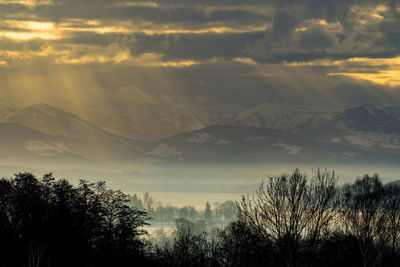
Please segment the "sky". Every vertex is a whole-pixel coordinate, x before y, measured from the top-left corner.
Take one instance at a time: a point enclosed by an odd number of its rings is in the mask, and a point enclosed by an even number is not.
[[[234,110],[246,109],[260,105],[270,100],[278,100],[294,104],[315,105],[326,107],[351,107],[367,103],[378,105],[400,105],[400,0],[301,0],[34,0],[0,0],[0,99],[22,107],[38,103],[46,103],[82,116],[85,110],[109,111],[113,114],[131,116],[133,112],[155,110],[142,108],[142,104],[156,106],[156,114],[164,114],[172,120],[144,115],[142,121],[133,116],[134,124],[168,136],[176,133],[176,129],[197,129],[205,126],[190,124],[191,115],[223,105],[222,114],[230,111],[228,104]],[[181,116],[176,122],[184,124],[168,130],[173,118]],[[191,110],[177,107],[195,107],[187,117],[176,113]],[[152,123],[161,125],[156,128]]]
[[[258,105],[271,99],[300,104],[350,106],[365,103],[380,105],[395,105],[400,103],[400,1],[348,0],[329,1],[319,0],[289,1],[257,0],[158,0],[152,1],[88,0],[0,0],[0,99],[22,106],[42,102],[60,106],[118,108],[137,103],[154,103],[162,105],[187,105],[206,106],[220,104],[233,104],[248,107]]]

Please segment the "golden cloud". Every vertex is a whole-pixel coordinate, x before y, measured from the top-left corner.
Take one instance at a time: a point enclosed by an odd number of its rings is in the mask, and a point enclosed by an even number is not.
[[[255,27],[254,26],[238,28],[220,26],[197,29],[172,28],[164,27],[152,29],[144,29],[140,31],[148,35],[165,34],[216,34],[239,33],[247,33],[264,31],[269,25],[263,25]]]
[[[4,20],[0,22],[0,28],[5,28],[10,30],[0,30],[0,37],[11,39],[15,41],[25,41],[34,39],[53,40],[61,38],[60,33],[56,31],[54,23],[48,22],[33,21],[15,20]]]
[[[247,57],[236,57],[238,58],[234,58],[233,61],[236,62],[237,62],[250,65],[255,65],[259,64],[252,59]]]
[[[294,67],[309,66],[315,66],[334,67],[340,71],[335,72],[331,72],[326,75],[331,76],[344,76],[355,79],[369,81],[381,85],[392,87],[400,86],[400,57],[388,58],[361,58],[357,57],[355,58],[351,58],[344,60],[328,60],[330,59],[317,60],[306,62],[286,62],[285,65]]]
[[[72,33],[85,33],[108,34],[112,33],[117,34],[124,34],[143,33],[147,35],[178,34],[215,34],[238,33],[255,32],[264,31],[268,25],[256,26],[244,26],[232,27],[213,25],[202,25],[202,27],[195,29],[189,29],[185,28],[180,25],[157,25],[149,23],[134,23],[131,21],[121,21],[117,20],[104,22],[100,20],[69,19],[56,23],[47,21],[21,20],[13,19],[15,20],[4,20],[0,21],[0,37],[10,39],[18,42],[27,41],[34,39],[51,40],[58,40],[68,36]]]
[[[147,53],[136,56],[132,56],[130,49],[118,43],[114,43],[107,46],[93,45],[72,45],[65,47],[61,45],[59,46],[43,45],[39,51],[0,51],[0,58],[4,58],[0,62],[0,66],[6,66],[18,64],[35,63],[45,62],[47,63],[61,65],[76,65],[99,64],[120,64],[150,67],[175,67],[180,68],[208,62],[215,61],[216,59],[206,61],[184,60],[165,60],[163,54],[153,53]]]
[[[0,4],[15,4],[22,5],[30,7],[33,7],[43,5],[54,5],[54,2],[50,0],[0,0]]]
[[[332,76],[346,76],[355,79],[366,80],[377,84],[391,87],[395,87],[400,86],[400,68],[396,68],[398,69],[382,70],[373,73],[330,73],[327,75]]]
[[[147,2],[119,2],[115,4],[114,5],[114,6],[119,7],[152,7],[154,8],[159,6],[160,5],[154,2],[149,2],[145,1]]]

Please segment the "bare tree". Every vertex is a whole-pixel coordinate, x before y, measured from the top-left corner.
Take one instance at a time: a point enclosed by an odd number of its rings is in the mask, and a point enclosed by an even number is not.
[[[348,232],[352,234],[358,238],[359,242],[362,259],[362,263],[364,267],[371,266],[376,266],[382,254],[382,250],[379,249],[380,245],[385,243],[385,219],[386,215],[384,211],[385,203],[384,188],[377,174],[372,176],[366,175],[360,179],[357,179],[355,183],[350,185],[346,185],[343,190],[343,206],[342,211],[344,224]]]
[[[307,233],[306,233],[308,248],[309,252],[315,253],[319,244],[323,238],[327,236],[336,225],[338,218],[337,210],[341,202],[341,198],[337,191],[336,186],[338,179],[333,172],[322,171],[319,169],[313,172],[313,176],[309,183],[308,194],[309,204],[308,215],[311,220],[306,228]]]
[[[299,265],[299,253],[302,240],[311,240],[312,249],[315,249],[322,234],[328,232],[332,219],[334,218],[335,210],[338,205],[335,186],[338,180],[333,173],[317,170],[310,179],[297,169],[290,175],[283,175],[275,177],[270,177],[266,180],[262,181],[255,195],[245,197],[244,195],[240,204],[240,216],[242,221],[264,237],[266,241],[272,240],[275,244],[286,266],[295,266]]]
[[[385,203],[384,205],[386,217],[386,227],[385,227],[387,235],[387,244],[390,246],[391,252],[393,255],[399,252],[400,246],[400,185],[390,185],[385,188]]]

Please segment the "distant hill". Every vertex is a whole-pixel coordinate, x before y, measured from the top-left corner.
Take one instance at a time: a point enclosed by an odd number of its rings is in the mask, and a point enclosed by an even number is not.
[[[315,141],[307,136],[299,134],[286,132],[281,130],[256,127],[222,126],[211,126],[201,130],[179,134],[173,137],[157,142],[153,149],[146,153],[145,155],[152,158],[169,161],[208,162],[219,162],[276,163],[282,162],[291,163],[350,163],[382,161],[391,162],[400,162],[400,157],[394,157],[389,153],[378,153],[371,151],[366,151],[347,144],[340,144],[332,142],[321,142]]]
[[[41,132],[52,135],[57,135],[74,138],[85,139],[100,139],[110,135],[112,135],[94,124],[84,120],[73,114],[53,107],[47,104],[42,103],[36,104],[21,109],[17,109],[4,118],[4,122],[8,122],[15,123],[26,126]]]
[[[335,109],[303,105],[293,105],[285,102],[271,101],[258,106],[241,111],[234,120],[233,124],[238,126],[259,127],[268,128],[299,132],[308,129],[318,128],[324,125],[336,115],[339,111]]]
[[[78,144],[74,145],[71,141],[64,137],[47,135],[25,126],[13,123],[0,123],[0,160],[4,163],[29,161],[34,162],[46,161],[50,164],[57,160],[76,163],[78,162],[87,163],[92,161],[78,152]]]
[[[270,101],[252,108],[247,108],[236,105],[222,104],[207,107],[185,106],[168,106],[157,104],[134,104],[127,110],[122,111],[86,110],[80,110],[68,109],[73,113],[115,134],[131,138],[145,140],[156,140],[170,137],[176,134],[197,130],[214,125],[220,125],[268,128],[299,132],[308,129],[318,127],[330,120],[341,110],[302,105],[294,105],[284,102],[274,101]]]
[[[46,105],[36,105],[10,114],[5,120],[6,122],[0,123],[0,161],[7,162],[28,160],[32,162],[57,161],[65,161],[66,166],[70,162],[113,162],[134,161],[144,152],[140,142],[130,139],[114,135],[103,130],[96,126],[86,122],[71,114],[56,109]]]
[[[16,111],[18,109],[15,106],[2,100],[0,100],[0,121],[2,121],[8,116],[12,113]]]
[[[383,133],[390,134],[400,134],[400,119],[389,112],[383,109],[379,109],[373,105],[365,104],[355,108],[348,109],[334,117],[331,123],[333,127],[349,130],[355,131],[366,132]]]
[[[152,106],[149,114],[149,105],[145,105],[137,117],[143,114],[143,118],[136,124],[132,121],[124,126],[135,132],[140,131],[145,134],[151,130],[158,136],[172,134],[172,136],[151,141],[143,141],[117,134],[120,128],[110,131],[73,113],[41,103],[22,108],[18,108],[10,104],[0,102],[0,113],[4,115],[0,128],[0,159],[25,158],[36,160],[41,158],[52,159],[62,159],[102,162],[127,162],[131,163],[145,160],[167,162],[241,162],[267,163],[282,162],[321,164],[328,163],[400,163],[400,118],[395,115],[395,109],[381,108],[370,105],[363,105],[341,111],[310,106],[292,105],[282,102],[271,101],[260,106],[247,109],[232,105],[218,105],[205,108],[185,107],[180,108],[191,112],[187,113],[172,114],[172,110],[157,110],[157,106]],[[157,124],[157,120],[162,120],[171,127],[164,131],[163,126]],[[160,116],[152,122],[154,112]],[[145,120],[156,128],[145,126]],[[101,125],[102,114],[99,113],[98,121]],[[217,125],[204,126],[212,122]],[[107,122],[108,127],[114,123]],[[161,119],[165,115],[168,119]]]

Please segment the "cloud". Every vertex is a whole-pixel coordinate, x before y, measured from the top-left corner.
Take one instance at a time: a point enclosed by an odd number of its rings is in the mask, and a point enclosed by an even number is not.
[[[315,27],[315,28],[304,30],[306,31],[301,31],[300,36],[299,35],[300,40],[299,42],[301,46],[305,49],[311,50],[318,49],[324,49],[329,48],[335,45],[336,39],[335,41],[335,37],[329,34],[321,27]]]
[[[49,0],[0,0],[0,4],[5,5],[20,5],[30,7],[34,7],[42,5],[48,6],[49,5],[53,5],[54,3],[53,1]]]
[[[36,8],[24,9],[24,13],[30,13],[37,19],[28,21],[24,19],[16,20],[4,19],[0,28],[0,36],[17,42],[35,40],[63,42],[67,45],[82,44],[93,45],[93,43],[107,47],[116,40],[128,36],[149,40],[153,38],[155,43],[150,47],[139,42],[131,49],[148,53],[161,53],[169,56],[190,59],[220,57],[249,57],[258,62],[273,62],[322,58],[335,58],[355,56],[372,56],[385,53],[390,56],[396,53],[397,33],[394,29],[398,20],[397,9],[392,7],[387,1],[377,4],[372,1],[366,1],[361,4],[355,1],[315,2],[311,0],[299,2],[295,4],[290,1],[249,1],[245,3],[238,1],[209,1],[209,5],[200,5],[194,1],[95,1],[91,0],[77,1],[70,0],[51,3],[36,1],[29,2]],[[10,11],[3,16],[10,17],[14,12]],[[5,1],[4,6],[11,5],[10,1]],[[166,43],[169,51],[162,50]]]
[[[217,104],[221,103],[254,106],[270,99],[275,99],[308,104],[337,102],[344,105],[368,101],[381,104],[394,103],[399,100],[397,91],[400,84],[398,59],[400,51],[400,4],[396,1],[349,0],[327,1],[251,0],[247,1],[235,0],[206,1],[182,0],[123,1],[119,0],[68,0],[46,1],[0,0],[0,84],[17,90],[16,86],[31,86],[43,93],[33,99],[45,98],[56,103],[63,101],[55,84],[54,77],[62,77],[65,83],[62,87],[70,103],[90,101],[89,92],[104,95],[93,101],[100,105],[110,105],[117,106],[116,102],[138,102],[167,105],[173,105],[175,99],[179,104],[198,105]],[[22,73],[26,82],[10,82]],[[79,72],[93,75],[86,82]],[[54,68],[53,77],[46,77],[48,70]],[[74,76],[82,85],[72,81]],[[81,93],[72,86],[86,92]],[[111,91],[118,97],[111,97]],[[156,98],[157,93],[164,98]]]

